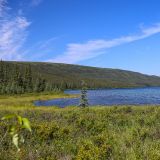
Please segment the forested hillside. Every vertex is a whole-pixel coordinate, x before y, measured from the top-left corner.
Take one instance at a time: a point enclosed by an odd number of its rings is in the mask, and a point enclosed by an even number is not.
[[[53,92],[61,91],[60,87],[48,81],[46,81],[45,77],[42,77],[40,73],[35,76],[35,73],[34,73],[30,64],[28,64],[24,66],[23,67],[17,64],[11,64],[7,62],[0,61],[0,94],[18,94],[27,93],[40,92],[44,92],[44,91],[48,92],[55,91]]]
[[[87,84],[88,88],[122,88],[133,87],[156,86],[160,86],[160,77],[154,76],[150,76],[142,74],[135,72],[127,71],[116,69],[111,69],[91,67],[75,65],[64,64],[52,63],[30,62],[1,62],[0,68],[0,72],[5,72],[4,73],[0,73],[0,79],[2,79],[2,75],[6,74],[5,81],[9,81],[11,82],[15,81],[17,75],[17,79],[18,77],[18,73],[16,72],[20,72],[21,79],[22,78],[25,82],[26,80],[25,85],[33,85],[28,89],[32,88],[32,90],[36,90],[36,84],[37,86],[40,80],[42,84],[42,89],[40,90],[46,90],[44,89],[48,87],[47,91],[55,88],[64,89],[71,89],[80,88],[81,86],[81,80],[84,80]],[[27,81],[27,76],[29,76],[29,78]],[[2,81],[4,80],[1,80],[1,87],[2,85]],[[14,85],[10,83],[9,85]],[[26,75],[29,74],[30,72],[30,75]],[[2,70],[3,67],[3,71]]]

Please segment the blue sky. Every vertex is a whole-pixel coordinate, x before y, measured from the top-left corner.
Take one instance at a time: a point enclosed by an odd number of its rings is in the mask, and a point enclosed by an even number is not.
[[[55,62],[86,65],[109,68],[116,68],[135,71],[148,74],[160,75],[160,8],[160,0],[0,0],[0,58],[6,60],[38,61]]]

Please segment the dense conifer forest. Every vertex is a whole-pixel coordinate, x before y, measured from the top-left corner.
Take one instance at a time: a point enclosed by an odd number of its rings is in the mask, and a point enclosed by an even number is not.
[[[69,89],[81,89],[81,81],[84,80],[87,84],[87,88],[95,89],[100,88],[120,88],[141,87],[156,86],[160,86],[160,77],[156,76],[152,76],[146,75],[140,73],[122,70],[116,69],[99,68],[75,65],[64,64],[52,63],[30,62],[12,62],[0,61],[0,94],[12,94],[38,92],[51,91]]]
[[[47,82],[45,78],[42,78],[40,74],[35,78],[35,76],[33,79],[33,74],[32,69],[30,64],[26,65],[23,69],[18,65],[16,64],[12,66],[9,66],[9,64],[4,62],[1,59],[0,64],[0,94],[17,94],[28,93],[37,92],[41,92],[48,91],[46,92],[61,90],[56,86]]]

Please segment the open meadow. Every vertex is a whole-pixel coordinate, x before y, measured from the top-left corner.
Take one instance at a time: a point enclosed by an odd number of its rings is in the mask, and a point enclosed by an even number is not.
[[[8,125],[6,121],[0,121],[0,160],[15,160],[17,157],[21,160],[95,160],[160,160],[160,107],[158,106],[100,106],[84,108],[72,107],[61,108],[53,107],[35,107],[32,102],[37,99],[51,99],[61,97],[69,97],[69,95],[59,94],[60,95],[38,94],[36,95],[32,94],[31,95],[15,96],[0,96],[0,117],[6,115],[15,113],[29,119],[31,123],[32,131],[31,133],[26,131],[23,133],[25,140],[24,144],[20,146],[21,150],[18,154],[11,141],[11,137],[8,135],[3,139],[5,133]]]

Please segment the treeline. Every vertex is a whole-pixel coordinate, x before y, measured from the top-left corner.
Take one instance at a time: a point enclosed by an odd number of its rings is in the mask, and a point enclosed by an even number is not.
[[[6,63],[1,60],[0,63],[0,94],[21,94],[26,93],[41,92],[45,92],[43,91],[49,92],[56,91],[61,91],[61,89],[53,84],[48,82],[47,81],[44,77],[43,79],[40,74],[34,78],[33,74],[31,67],[31,66],[29,63],[25,68],[25,69],[20,68],[20,66],[16,65],[12,66],[12,68]]]

